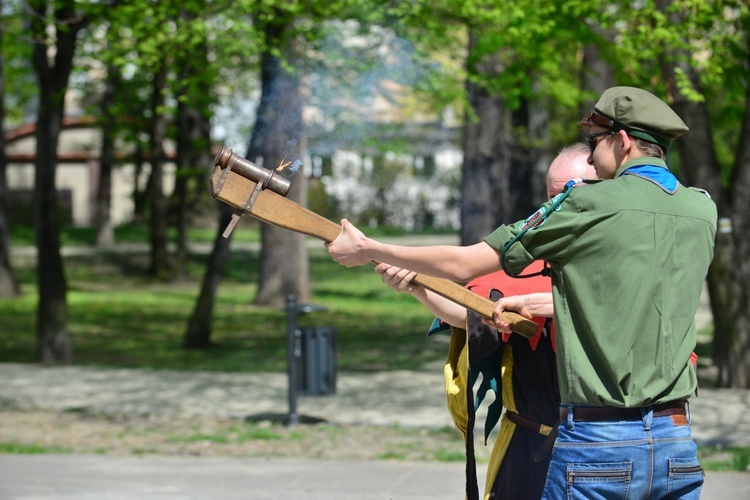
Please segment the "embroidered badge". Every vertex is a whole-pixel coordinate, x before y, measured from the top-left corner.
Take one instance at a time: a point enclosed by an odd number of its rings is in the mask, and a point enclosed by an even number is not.
[[[536,229],[542,225],[546,222],[546,212],[543,207],[542,207],[529,217],[520,223],[518,229],[521,230]]]
[[[521,231],[537,229],[543,225],[552,212],[560,211],[562,208],[562,202],[568,195],[571,187],[583,179],[573,179],[566,185],[564,190],[550,200],[549,204],[541,207],[529,217],[520,223],[518,229]]]

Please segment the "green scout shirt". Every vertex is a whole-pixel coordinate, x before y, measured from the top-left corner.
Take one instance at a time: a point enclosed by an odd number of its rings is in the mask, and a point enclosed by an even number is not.
[[[552,268],[553,292],[557,338],[558,375],[562,403],[636,407],[689,398],[696,389],[696,375],[689,359],[696,344],[695,315],[708,267],[712,259],[717,216],[715,204],[705,192],[677,184],[675,194],[669,194],[657,182],[634,175],[622,175],[626,169],[638,165],[650,165],[668,169],[661,159],[646,157],[629,162],[616,171],[615,178],[575,188],[544,224],[528,232],[505,252],[505,265],[511,273],[518,274],[534,260],[546,260]],[[519,232],[519,224],[499,227],[484,240],[498,251]]]

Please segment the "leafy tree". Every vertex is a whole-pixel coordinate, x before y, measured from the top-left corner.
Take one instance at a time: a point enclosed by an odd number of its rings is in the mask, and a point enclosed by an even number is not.
[[[714,353],[722,386],[750,387],[750,307],[747,257],[750,246],[744,207],[748,194],[748,104],[749,100],[747,75],[750,19],[746,2],[715,0],[603,1],[531,2],[513,4],[469,0],[457,2],[409,2],[403,18],[417,20],[425,41],[445,41],[446,29],[469,28],[469,47],[466,77],[468,104],[464,172],[463,227],[464,241],[471,242],[485,231],[467,229],[473,220],[488,219],[476,226],[489,228],[493,203],[485,192],[504,200],[517,186],[507,179],[498,185],[492,179],[500,164],[490,167],[491,161],[498,161],[518,147],[522,136],[531,136],[531,147],[568,142],[576,132],[570,111],[587,109],[603,90],[615,84],[641,86],[665,97],[691,128],[688,138],[677,142],[678,162],[673,159],[685,184],[706,187],[717,202],[722,223],[716,242],[716,257],[707,278],[715,324]],[[514,135],[506,110],[516,111],[529,104],[541,105],[549,115],[549,131],[534,139],[527,126]],[[477,186],[493,186],[484,191]],[[484,158],[477,151],[489,152]],[[507,140],[508,147],[497,146]]]
[[[183,341],[183,347],[187,349],[204,349],[213,346],[212,333],[212,327],[213,313],[217,292],[228,260],[232,235],[225,238],[222,234],[230,222],[234,211],[228,204],[219,203],[218,229],[214,239],[213,246],[206,263],[206,270],[202,279],[201,288],[191,315],[187,322],[187,326]]]
[[[91,47],[98,51],[87,57],[107,75],[102,81],[93,81],[94,93],[102,95],[97,100],[105,107],[100,114],[103,118],[102,183],[99,193],[106,196],[109,191],[109,179],[106,175],[110,171],[112,160],[107,150],[118,136],[134,145],[137,178],[144,162],[148,161],[150,168],[146,190],[141,192],[136,184],[134,195],[137,217],[149,218],[150,258],[149,274],[161,279],[184,273],[186,245],[186,209],[183,202],[176,207],[178,231],[178,259],[171,259],[167,250],[167,230],[170,221],[168,199],[164,189],[165,140],[176,138],[178,171],[176,194],[179,200],[185,202],[186,162],[195,157],[194,151],[204,151],[202,160],[211,155],[208,140],[208,118],[211,92],[207,92],[197,116],[203,116],[203,137],[199,144],[184,140],[186,108],[206,86],[195,88],[197,78],[212,74],[210,64],[207,70],[196,73],[196,68],[201,64],[200,53],[207,60],[205,17],[201,15],[205,9],[205,2],[152,2],[145,0],[122,5],[117,15],[93,35]],[[141,137],[145,129],[147,138],[145,142]],[[183,119],[175,120],[180,112]]]
[[[306,70],[322,60],[315,57],[326,52],[322,48],[330,33],[338,27],[336,20],[351,18],[370,21],[375,12],[383,12],[368,1],[345,0],[332,2],[241,2],[233,4],[234,19],[248,23],[254,30],[243,38],[227,36],[221,39],[223,55],[231,51],[233,39],[240,43],[235,55],[251,60],[249,66],[259,72],[261,95],[246,156],[269,169],[304,157],[305,149],[300,91],[302,79],[310,74]],[[262,251],[256,303],[278,307],[286,303],[287,296],[292,292],[301,303],[310,299],[310,291],[307,251],[302,236],[283,229],[262,225]],[[228,252],[229,241],[217,234],[199,297],[189,323],[184,344],[189,347],[210,346],[211,314],[216,291]],[[304,206],[306,193],[304,175],[296,175],[290,197]],[[224,206],[220,216],[219,233],[223,232],[229,215]],[[324,61],[335,68],[339,60]],[[248,47],[257,49],[248,55]],[[233,30],[237,23],[228,23]]]
[[[176,163],[177,171],[174,198],[174,218],[177,228],[175,266],[177,278],[187,277],[187,229],[190,218],[210,201],[204,194],[213,157],[211,145],[211,107],[215,102],[216,67],[209,63],[209,47],[205,20],[200,17],[205,8],[205,1],[183,4],[178,20],[181,44],[186,50],[176,56],[177,76],[175,84],[177,99],[175,122]]]
[[[745,2],[716,0],[656,0],[645,2],[591,3],[586,18],[595,34],[600,57],[610,61],[617,84],[640,86],[664,97],[691,129],[688,134],[676,142],[677,157],[670,158],[684,184],[706,188],[717,204],[721,224],[716,239],[714,259],[707,278],[707,282],[714,321],[713,358],[719,369],[719,385],[723,387],[750,387],[750,341],[747,258],[750,242],[744,207],[750,188],[748,161],[750,120],[747,67],[750,60],[750,10]]]
[[[297,70],[294,66],[300,48],[294,36],[295,12],[275,9],[268,13],[261,13],[256,16],[256,26],[264,35],[264,47],[261,53],[261,83],[262,93],[252,137],[249,144],[247,156],[269,169],[273,169],[302,158],[304,151],[302,107]],[[255,300],[256,304],[280,307],[284,305],[289,294],[294,294],[301,303],[311,299],[308,259],[304,236],[269,225],[262,225],[262,243],[258,292]],[[306,203],[306,180],[304,175],[295,176],[292,191],[289,196],[302,205]]]
[[[465,68],[460,75],[465,83],[464,158],[462,192],[461,238],[464,245],[476,242],[500,224],[527,216],[543,199],[543,175],[555,149],[571,141],[569,129],[555,125],[553,120],[569,117],[580,101],[582,95],[578,78],[581,61],[575,58],[584,38],[589,37],[589,29],[577,19],[581,11],[566,4],[537,1],[501,4],[484,0],[463,0],[456,2],[421,2],[402,4],[399,13],[411,28],[407,32],[425,47],[437,47],[447,40],[464,40]]]
[[[99,173],[96,204],[96,217],[95,221],[96,235],[95,246],[104,248],[113,246],[115,242],[114,233],[114,227],[110,216],[112,200],[112,174],[115,166],[117,127],[117,117],[115,104],[122,81],[119,69],[114,64],[108,64],[101,101],[101,121],[102,139],[99,162]]]
[[[674,107],[690,128],[689,140],[678,141],[677,146],[685,179],[708,190],[718,206],[721,223],[716,238],[715,257],[708,275],[708,284],[714,321],[714,360],[719,369],[719,386],[724,387],[750,388],[750,269],[747,260],[750,250],[750,219],[745,208],[750,197],[750,95],[747,68],[750,63],[750,7],[744,2],[689,2],[670,0],[660,0],[652,17],[656,35],[667,38],[666,49],[659,59],[666,89]],[[732,148],[735,154],[721,155]],[[675,26],[682,27],[676,33],[671,29]]]
[[[39,300],[37,319],[37,360],[46,363],[70,363],[72,359],[72,348],[67,329],[67,288],[60,247],[57,195],[55,187],[58,141],[64,115],[64,98],[72,69],[78,34],[89,22],[89,17],[76,10],[76,2],[69,0],[50,2],[42,0],[29,1],[28,27],[34,44],[32,60],[37,77],[39,92],[39,103],[36,138],[35,181],[35,222]]]
[[[243,3],[234,9],[225,8],[218,11],[213,22],[222,25],[226,28],[222,36],[211,40],[209,52],[213,54],[216,67],[214,71],[220,76],[219,81],[227,83],[226,87],[214,85],[211,91],[217,93],[224,91],[229,92],[247,88],[230,82],[245,82],[254,78],[245,76],[257,71],[257,33],[246,21],[250,16]],[[188,322],[182,346],[189,349],[204,349],[213,345],[212,334],[213,311],[218,290],[229,255],[232,234],[225,238],[223,234],[231,219],[234,210],[226,204],[218,203],[218,222],[212,250],[206,261],[206,270],[203,276],[200,291]],[[192,126],[183,123],[179,120],[188,118],[178,112],[178,128],[185,128],[184,134],[199,140],[202,135],[200,131],[205,117],[202,105],[191,106],[191,115],[202,115],[192,121]],[[196,79],[186,79],[190,87],[194,86],[189,102],[204,102],[195,93],[205,85],[205,75],[198,74]]]

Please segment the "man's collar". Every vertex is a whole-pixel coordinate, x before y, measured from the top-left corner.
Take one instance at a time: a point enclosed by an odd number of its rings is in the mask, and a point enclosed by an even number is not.
[[[629,168],[639,165],[650,165],[665,168],[663,169],[669,170],[664,160],[656,157],[651,157],[645,156],[630,160],[624,164],[619,167],[615,173],[615,178],[620,176]]]
[[[658,186],[665,192],[671,195],[675,193],[679,185],[679,181],[668,169],[665,163],[657,158],[649,157],[640,159],[644,161],[629,162],[622,166],[623,170],[619,175],[631,175],[636,176],[651,182]]]

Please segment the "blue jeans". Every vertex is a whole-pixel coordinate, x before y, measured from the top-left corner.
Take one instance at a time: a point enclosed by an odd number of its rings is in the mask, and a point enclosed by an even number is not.
[[[647,408],[641,409],[642,420],[618,421],[574,422],[575,405],[562,405],[569,408],[567,420],[559,423],[559,433],[554,445],[543,497],[550,500],[571,499],[614,499],[619,498],[698,499],[703,482],[703,471],[696,455],[697,448],[691,437],[689,421],[683,416],[677,417],[665,416],[654,418],[651,410]]]

